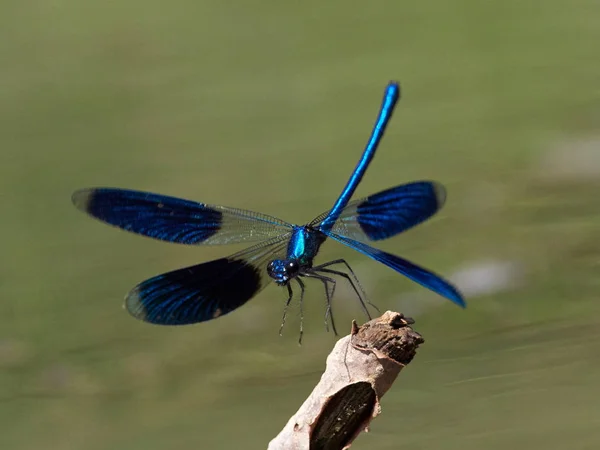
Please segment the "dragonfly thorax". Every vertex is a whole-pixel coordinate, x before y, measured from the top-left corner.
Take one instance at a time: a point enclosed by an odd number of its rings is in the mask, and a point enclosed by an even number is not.
[[[298,261],[294,260],[286,260],[278,259],[270,262],[267,267],[267,271],[269,276],[275,280],[278,285],[286,285],[290,280],[298,275],[300,271],[301,267]]]

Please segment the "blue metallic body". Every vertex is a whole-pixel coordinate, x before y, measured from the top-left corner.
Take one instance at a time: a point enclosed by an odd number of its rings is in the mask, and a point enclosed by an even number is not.
[[[331,307],[336,281],[333,276],[340,276],[349,282],[368,316],[366,296],[348,263],[342,258],[315,266],[314,261],[324,240],[331,238],[391,268],[401,274],[463,307],[465,303],[459,291],[441,277],[400,257],[372,247],[368,243],[389,238],[405,231],[428,219],[444,205],[446,190],[437,182],[419,181],[397,186],[361,199],[350,201],[377,149],[401,92],[397,83],[392,82],[387,86],[372,134],[358,163],[341,194],[331,209],[304,226],[293,225],[271,216],[241,209],[195,202],[158,194],[115,188],[93,188],[76,191],[71,198],[77,208],[106,223],[134,233],[165,241],[190,245],[214,245],[254,242],[253,246],[232,255],[159,275],[142,282],[130,291],[125,300],[126,308],[134,317],[152,323],[164,325],[185,325],[213,319],[239,308],[272,281],[287,288],[288,294],[283,320],[293,296],[291,282],[295,281],[300,288],[300,305],[302,318],[302,301],[305,289],[303,278],[314,278],[323,283],[327,299],[326,324],[329,319],[335,332]],[[345,270],[331,269],[336,266],[344,266]]]
[[[288,245],[287,258],[290,259],[296,260],[304,265],[312,264],[312,261],[317,254],[321,245],[327,237],[324,234],[320,233],[316,230],[312,229],[307,226],[295,226]]]
[[[324,232],[330,231],[344,208],[349,202],[366,171],[374,155],[383,136],[396,104],[400,96],[400,88],[397,83],[391,82],[386,89],[381,107],[374,127],[365,149],[359,161],[345,187],[327,216],[320,225],[319,229]]]
[[[290,241],[286,258],[287,261],[297,261],[302,268],[311,268],[321,245],[326,239],[326,233],[330,232],[341,213],[349,202],[373,158],[391,117],[395,106],[400,96],[400,88],[397,83],[391,82],[387,86],[379,113],[370,137],[361,157],[342,192],[332,208],[324,219],[315,227],[309,225],[302,227],[296,226]],[[273,274],[274,279],[282,285],[289,279],[284,272],[287,266],[284,261],[277,260]]]

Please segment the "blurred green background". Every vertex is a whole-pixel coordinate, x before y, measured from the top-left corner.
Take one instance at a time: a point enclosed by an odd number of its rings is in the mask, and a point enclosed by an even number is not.
[[[138,237],[95,222],[74,209],[69,197],[76,188],[103,185],[140,189],[264,212],[302,224],[330,207],[352,171],[370,131],[387,81],[398,79],[404,94],[378,153],[357,193],[361,196],[416,179],[437,179],[449,189],[446,207],[432,220],[380,246],[454,279],[467,296],[468,308],[463,311],[382,266],[334,243],[325,246],[319,260],[343,256],[352,264],[376,305],[413,315],[426,342],[382,402],[383,413],[355,443],[357,449],[591,449],[600,447],[600,57],[600,4],[596,0],[367,2],[321,1],[147,1],[4,0],[0,5],[0,194],[2,199],[0,281],[0,449],[265,449],[317,382],[335,338],[323,330],[324,299],[321,284],[311,283],[306,297],[305,345],[297,347],[298,309],[293,312],[282,339],[277,335],[286,292],[271,286],[240,310],[212,322],[190,327],[161,328],[133,320],[122,308],[122,298],[131,287],[149,276],[231,253],[240,248],[188,248]],[[335,302],[338,329],[349,330],[351,318],[365,321],[355,298],[342,288]]]

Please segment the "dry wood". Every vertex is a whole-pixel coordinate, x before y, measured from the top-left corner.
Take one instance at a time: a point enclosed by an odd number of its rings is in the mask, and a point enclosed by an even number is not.
[[[413,358],[419,345],[425,340],[409,326],[415,322],[399,313],[388,311],[380,317],[372,320],[359,327],[353,322],[352,332],[338,341],[327,359],[325,371],[316,387],[294,416],[292,416],[284,428],[269,444],[268,450],[337,450],[349,448],[352,442],[363,430],[367,431],[371,420],[381,413],[380,399],[391,386],[399,373]]]

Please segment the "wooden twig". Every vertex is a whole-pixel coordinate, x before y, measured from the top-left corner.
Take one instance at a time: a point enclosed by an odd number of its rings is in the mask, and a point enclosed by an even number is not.
[[[363,430],[367,431],[371,420],[381,413],[380,399],[391,386],[399,373],[413,358],[419,345],[425,340],[409,326],[415,322],[399,313],[388,311],[380,317],[366,323],[359,328],[354,321],[351,334],[340,339],[327,359],[325,371],[316,387],[297,412],[290,419],[282,431],[269,444],[268,450],[335,450],[348,449],[353,441]]]

